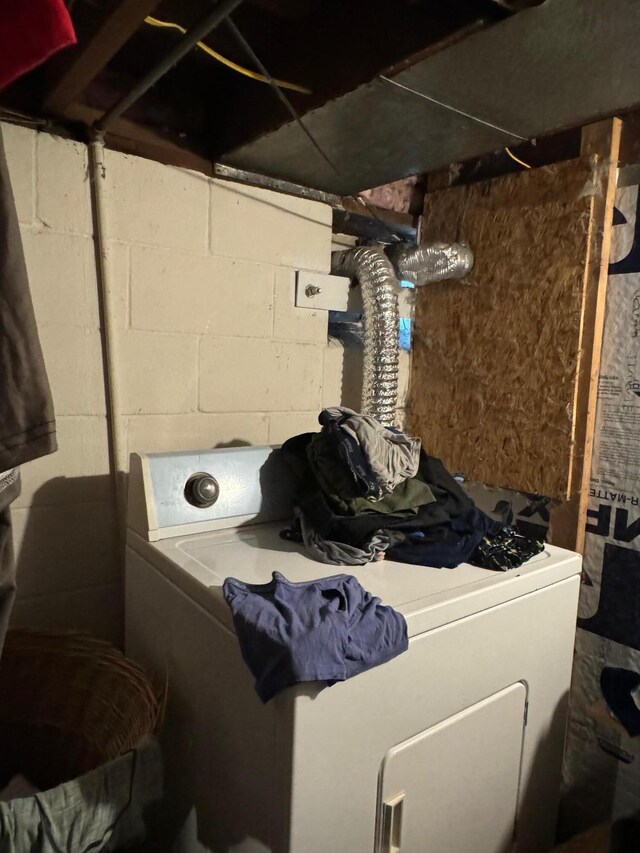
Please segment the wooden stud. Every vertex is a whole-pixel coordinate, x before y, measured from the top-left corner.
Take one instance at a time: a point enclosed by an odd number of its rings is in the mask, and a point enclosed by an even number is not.
[[[43,106],[46,112],[64,116],[69,108],[118,51],[144,22],[145,17],[151,13],[159,3],[158,0],[121,0],[93,37],[70,53],[68,62],[49,90],[45,97]]]
[[[586,268],[578,369],[573,412],[573,439],[574,443],[573,464],[570,473],[570,498],[551,513],[550,542],[581,552],[584,548],[596,414],[598,385],[606,306],[608,271],[622,122],[615,118],[584,127],[581,154],[597,158],[596,175],[597,183],[589,244],[589,256]]]

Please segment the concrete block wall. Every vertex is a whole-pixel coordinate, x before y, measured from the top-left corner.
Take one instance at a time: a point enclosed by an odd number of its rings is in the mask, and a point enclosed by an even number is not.
[[[295,269],[329,271],[331,246],[331,210],[322,204],[244,186],[208,180],[205,176],[115,152],[106,151],[106,233],[116,301],[115,360],[120,389],[118,408],[126,460],[131,451],[159,451],[245,444],[279,443],[298,432],[316,429],[319,409],[342,403],[358,409],[360,388],[358,359],[327,337],[327,314],[294,307]],[[13,512],[20,587],[13,624],[49,628],[83,628],[118,641],[121,635],[121,548],[117,541],[105,401],[105,383],[87,149],[79,143],[5,124],[3,128],[37,319],[56,407],[60,451],[23,467],[23,493]],[[403,387],[408,379],[408,359],[403,359]]]
[[[101,338],[86,146],[12,125],[3,125],[2,130],[21,230],[33,302],[56,409],[59,452],[22,466],[22,494],[12,507],[19,590],[13,617],[13,625],[55,629],[80,628],[118,641],[121,633],[121,573],[117,553],[113,494],[111,487]]]
[[[107,195],[107,227],[110,249],[115,252],[116,285],[120,310],[117,334],[117,366],[121,379],[121,410],[128,453],[238,444],[277,443],[301,430],[316,428],[318,411],[326,401],[323,389],[330,384],[333,404],[340,403],[342,363],[327,338],[327,314],[294,307],[295,269],[329,271],[332,211],[325,205],[246,187],[209,180],[201,175],[110,151],[106,155]]]

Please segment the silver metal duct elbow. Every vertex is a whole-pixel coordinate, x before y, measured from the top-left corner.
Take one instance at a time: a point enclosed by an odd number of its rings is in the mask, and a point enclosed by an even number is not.
[[[466,244],[458,243],[449,244],[445,243],[435,243],[422,246],[414,246],[406,242],[390,249],[390,256],[398,275],[399,279],[411,282],[418,286],[446,279],[459,279],[464,277],[473,269],[474,259],[473,251]]]
[[[364,358],[361,412],[371,416],[387,427],[395,425],[398,390],[398,339],[399,329],[398,296],[399,286],[392,264],[382,250],[374,247],[359,247],[354,249],[332,253],[332,270],[334,274],[357,278],[362,291],[364,335]]]

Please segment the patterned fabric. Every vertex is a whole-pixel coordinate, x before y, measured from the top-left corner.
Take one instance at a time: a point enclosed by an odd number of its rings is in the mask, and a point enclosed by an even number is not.
[[[493,570],[506,571],[519,567],[532,557],[542,552],[545,547],[542,542],[529,539],[519,534],[514,528],[504,527],[495,535],[485,536],[469,560],[472,565]]]

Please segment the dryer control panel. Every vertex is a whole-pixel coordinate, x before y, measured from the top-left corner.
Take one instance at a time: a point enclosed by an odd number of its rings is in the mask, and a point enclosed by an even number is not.
[[[284,520],[291,515],[293,500],[293,486],[291,474],[278,448],[267,446],[149,454],[131,454],[127,526],[146,539],[153,541],[176,535],[238,526],[242,524]]]

